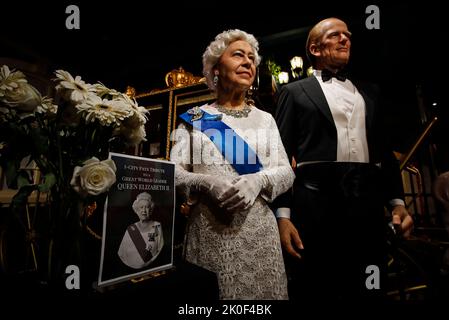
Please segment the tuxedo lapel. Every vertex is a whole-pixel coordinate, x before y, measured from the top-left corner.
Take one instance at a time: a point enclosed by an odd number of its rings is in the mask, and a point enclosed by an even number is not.
[[[318,81],[314,75],[310,77],[305,79],[302,83],[305,93],[314,104],[325,116],[332,124],[334,121],[328,104],[324,94]]]

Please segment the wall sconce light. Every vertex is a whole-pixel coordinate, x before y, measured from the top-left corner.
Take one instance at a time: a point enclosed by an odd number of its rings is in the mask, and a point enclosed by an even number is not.
[[[307,69],[307,73],[306,71],[307,75],[307,77],[309,77],[313,75],[313,67],[311,66]]]
[[[280,72],[278,76],[279,82],[280,84],[284,84],[289,82],[289,74],[286,72]]]
[[[291,66],[292,74],[294,78],[298,78],[302,76],[303,74],[303,61],[302,57],[298,56],[294,56],[290,61]]]

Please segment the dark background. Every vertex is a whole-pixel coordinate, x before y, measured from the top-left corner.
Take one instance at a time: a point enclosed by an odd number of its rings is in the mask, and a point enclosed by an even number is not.
[[[264,59],[272,58],[285,69],[289,68],[289,59],[295,55],[300,55],[305,58],[304,46],[309,28],[323,18],[335,16],[345,20],[353,34],[353,49],[349,69],[355,77],[378,82],[384,87],[390,102],[390,123],[393,130],[392,137],[398,150],[405,152],[421,131],[424,123],[435,113],[447,121],[447,99],[443,94],[443,85],[437,81],[442,77],[442,68],[448,67],[445,47],[448,37],[443,22],[446,14],[441,5],[435,1],[421,1],[417,3],[376,1],[369,2],[321,1],[279,1],[266,3],[239,1],[187,1],[178,3],[170,1],[145,1],[129,0],[120,2],[104,1],[89,1],[33,2],[11,1],[2,3],[0,26],[0,60],[4,63],[20,60],[30,64],[31,68],[51,78],[54,69],[65,69],[73,75],[80,75],[85,81],[93,83],[98,81],[123,92],[128,84],[135,87],[138,93],[165,87],[165,74],[181,66],[198,77],[202,72],[201,58],[203,51],[216,34],[226,29],[238,28],[254,34],[260,42],[260,53]],[[64,26],[67,15],[64,10],[70,4],[77,4],[80,10],[80,30],[69,30]],[[380,10],[380,30],[369,30],[364,26],[368,14],[364,11],[369,4],[376,4]]]
[[[20,58],[52,67],[64,68],[75,74],[80,74],[88,80],[108,80],[113,87],[130,84],[141,90],[165,85],[163,78],[166,72],[181,65],[195,74],[201,74],[201,55],[207,45],[217,33],[230,28],[239,28],[254,34],[261,41],[261,54],[265,57],[273,54],[282,58],[304,53],[304,43],[309,28],[323,17],[336,16],[346,20],[353,33],[354,45],[353,63],[376,78],[387,75],[393,75],[395,69],[410,70],[409,75],[418,80],[424,78],[433,68],[430,64],[447,37],[442,26],[445,11],[436,2],[424,1],[413,4],[405,2],[364,1],[357,3],[333,1],[280,1],[270,4],[234,2],[165,2],[128,0],[116,3],[109,1],[77,1],[45,2],[10,1],[2,3],[1,34],[1,56]],[[66,6],[74,3],[80,8],[81,30],[69,30],[65,28]],[[380,30],[367,30],[365,26],[366,15],[365,8],[370,4],[376,4],[380,10]]]

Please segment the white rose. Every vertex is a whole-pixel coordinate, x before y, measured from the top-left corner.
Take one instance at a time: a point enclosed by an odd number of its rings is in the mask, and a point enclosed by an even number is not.
[[[8,106],[16,108],[17,110],[29,112],[33,111],[40,103],[42,99],[41,95],[37,89],[31,85],[27,83],[21,82],[17,82],[17,87],[10,91],[6,91],[5,95],[2,99]]]
[[[98,195],[109,190],[109,188],[116,182],[116,175],[115,177],[116,167],[114,161],[110,159],[102,161],[95,157],[92,158],[84,162],[83,167],[76,166],[70,183],[74,190],[82,196],[93,195]]]

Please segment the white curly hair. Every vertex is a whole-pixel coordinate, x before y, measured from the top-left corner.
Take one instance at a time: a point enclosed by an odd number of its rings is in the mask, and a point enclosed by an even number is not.
[[[253,35],[241,30],[237,29],[231,29],[222,32],[216,36],[214,41],[211,42],[204,52],[202,57],[203,67],[203,74],[205,77],[208,85],[210,89],[215,90],[215,86],[213,82],[214,74],[212,70],[216,65],[224,52],[230,44],[236,41],[241,40],[245,41],[251,46],[254,51],[255,59],[255,66],[257,67],[261,60],[261,58],[258,53],[259,47],[259,43]]]
[[[143,193],[138,194],[132,205],[133,210],[137,212],[137,205],[138,205],[140,201],[147,201],[150,203],[152,203],[153,202],[152,197],[149,193],[145,192],[141,192]]]

